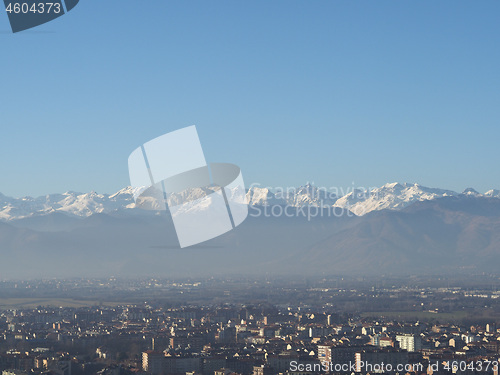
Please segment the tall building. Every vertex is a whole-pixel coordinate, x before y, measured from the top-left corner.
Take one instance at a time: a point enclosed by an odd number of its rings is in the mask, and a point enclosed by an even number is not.
[[[404,365],[408,364],[408,352],[391,349],[381,349],[370,351],[365,350],[355,353],[355,360],[356,372],[373,373],[382,373],[386,372],[390,373],[395,372],[399,372],[397,368],[398,365]]]
[[[325,363],[331,363],[331,350],[332,346],[330,345],[318,345],[318,358],[321,363],[327,362]]]
[[[332,315],[327,315],[327,324],[328,326],[332,326],[334,322],[334,317],[333,319]]]
[[[375,334],[370,337],[370,344],[374,346],[380,346],[380,339],[381,335],[379,334]]]
[[[409,352],[413,352],[421,350],[422,347],[421,338],[419,335],[408,334],[404,334],[402,335],[396,335],[396,339],[399,343],[400,348],[408,351]]]
[[[354,362],[355,358],[355,353],[363,349],[361,346],[337,346],[331,348],[331,361],[335,364],[349,364]]]
[[[361,346],[342,346],[322,345],[318,345],[318,360],[322,363],[331,363],[340,365],[354,363],[355,357],[355,353],[363,349]]]
[[[150,350],[142,353],[142,367],[143,371],[156,375],[160,375],[164,373],[165,361],[165,357],[163,353]]]

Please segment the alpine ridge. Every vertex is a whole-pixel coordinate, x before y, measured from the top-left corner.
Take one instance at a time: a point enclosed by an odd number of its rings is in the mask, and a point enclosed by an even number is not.
[[[483,194],[479,193],[472,188],[465,189],[461,194],[450,190],[426,187],[416,183],[395,183],[386,184],[370,191],[364,190],[357,190],[351,191],[343,196],[338,196],[331,192],[313,185],[309,184],[293,189],[283,190],[264,187],[252,187],[248,190],[246,196],[250,206],[272,206],[277,205],[299,207],[307,206],[324,207],[336,207],[349,210],[359,217],[373,211],[387,210],[400,210],[417,202],[446,197],[456,197],[462,195],[481,197],[500,198],[500,190],[492,189]],[[112,214],[116,213],[133,215],[137,213],[134,197],[138,190],[131,187],[126,187],[113,194],[100,194],[95,192],[81,193],[71,191],[61,194],[51,194],[34,198],[33,197],[11,198],[0,193],[0,221],[6,222],[57,213],[61,213],[74,218],[84,218],[97,214]],[[204,190],[198,188],[198,191],[193,191],[190,195],[203,194]]]

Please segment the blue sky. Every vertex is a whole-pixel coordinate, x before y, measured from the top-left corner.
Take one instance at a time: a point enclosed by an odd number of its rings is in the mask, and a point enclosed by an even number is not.
[[[247,185],[292,186],[312,182],[320,186],[375,186],[394,181],[418,182],[424,185],[462,190],[470,185],[481,191],[500,187],[499,157],[500,121],[500,2],[496,0],[384,1],[207,0],[199,1],[141,0],[84,0],[67,15],[30,31],[12,35],[5,12],[0,12],[0,42],[2,46],[0,100],[1,143],[0,152],[0,192],[10,196],[37,195],[70,190],[113,192],[128,184],[127,157],[139,145],[166,132],[196,124],[208,161],[237,163],[242,169]]]

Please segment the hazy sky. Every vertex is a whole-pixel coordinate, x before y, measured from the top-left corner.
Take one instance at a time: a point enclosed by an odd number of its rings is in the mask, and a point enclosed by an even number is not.
[[[128,184],[127,158],[130,152],[141,144],[164,133],[193,124],[197,127],[208,161],[237,163],[242,169],[247,185],[290,186],[313,182],[321,186],[374,186],[395,181],[419,182],[423,185],[461,190],[471,185],[481,191],[500,186],[499,158],[500,120],[500,2],[496,0],[412,0],[247,1],[229,0],[84,0],[70,13],[50,23],[26,32],[11,35],[6,13],[0,11],[0,42],[2,47],[0,97],[1,146],[0,151],[0,192],[11,196],[36,195],[71,190],[113,192]]]

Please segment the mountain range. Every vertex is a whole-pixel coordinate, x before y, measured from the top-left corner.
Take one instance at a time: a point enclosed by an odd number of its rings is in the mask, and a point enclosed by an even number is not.
[[[500,259],[500,192],[494,190],[481,194],[470,188],[461,193],[406,183],[391,183],[369,191],[352,191],[340,197],[308,184],[283,193],[260,187],[249,188],[247,195],[250,205],[248,219],[235,229],[222,236],[192,247],[180,250],[169,211],[148,211],[135,208],[132,188],[126,188],[112,195],[92,193],[82,194],[71,192],[35,198],[10,198],[0,194],[0,250],[2,257],[0,264],[0,278],[83,277],[104,276],[181,276],[238,274],[319,275],[360,275],[465,274],[497,272]],[[288,208],[297,215],[267,215],[267,208]],[[316,212],[312,217],[299,214],[309,210]]]
[[[247,192],[247,200],[251,206],[261,206],[286,205],[294,207],[312,206],[319,207],[337,207],[349,210],[358,216],[364,215],[370,212],[387,209],[394,210],[400,210],[416,202],[445,197],[465,195],[479,197],[489,197],[500,198],[500,190],[492,190],[482,194],[470,188],[460,193],[449,190],[425,187],[418,184],[406,183],[389,183],[378,188],[367,190],[354,189],[343,196],[338,196],[333,192],[307,184],[298,188],[273,191],[269,188],[251,187]],[[98,213],[111,214],[127,212],[132,215],[137,212],[133,198],[138,189],[127,187],[113,194],[99,194],[95,192],[86,193],[68,192],[61,194],[52,194],[35,198],[30,197],[14,198],[8,197],[0,193],[0,221],[8,222],[32,217],[41,216],[57,212],[71,217],[84,218]],[[204,192],[200,190],[200,195]]]

